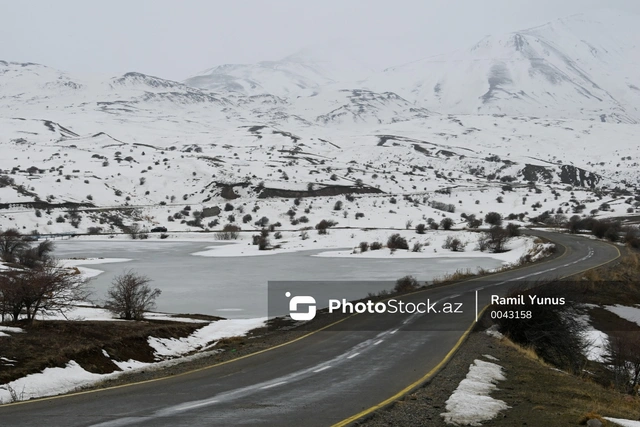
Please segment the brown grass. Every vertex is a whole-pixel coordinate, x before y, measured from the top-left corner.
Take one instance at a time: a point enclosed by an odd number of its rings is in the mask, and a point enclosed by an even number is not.
[[[87,370],[94,373],[109,373],[120,369],[110,360],[124,361],[133,359],[144,362],[154,362],[153,349],[146,343],[149,336],[164,338],[187,336],[203,325],[183,323],[154,321],[150,322],[110,322],[88,321],[51,321],[37,322],[19,325],[26,333],[10,333],[10,337],[0,338],[2,345],[2,357],[18,361],[14,366],[3,365],[0,371],[0,384],[8,382],[32,373],[39,372],[48,367],[64,367],[70,360],[74,360]],[[103,355],[103,350],[107,352],[111,359]]]

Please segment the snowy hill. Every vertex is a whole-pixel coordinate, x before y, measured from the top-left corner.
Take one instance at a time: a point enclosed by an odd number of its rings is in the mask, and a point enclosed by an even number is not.
[[[389,69],[369,79],[364,86],[377,90],[392,90],[423,107],[434,111],[457,114],[498,114],[566,118],[594,119],[617,123],[638,123],[640,119],[640,75],[637,71],[640,64],[640,18],[609,11],[599,11],[569,17],[540,26],[501,36],[488,36],[469,49],[418,61]]]
[[[450,215],[458,222],[460,213],[482,215],[492,209],[525,221],[541,214],[640,214],[638,120],[637,34],[630,26],[634,19],[604,13],[597,19],[582,15],[501,37],[488,37],[469,50],[396,67],[364,80],[371,72],[339,51],[334,61],[330,52],[304,51],[280,61],[240,66],[222,66],[182,83],[134,72],[116,76],[76,76],[41,65],[0,61],[0,227],[47,232],[87,232],[91,226],[115,232],[134,221],[147,226],[164,225],[174,230],[218,229],[226,223],[259,229],[255,221],[263,217],[295,227],[307,227],[327,217],[352,227],[404,226],[407,220],[418,221]],[[233,211],[222,211],[228,202],[234,204]]]
[[[333,42],[305,49],[276,61],[265,61],[254,64],[226,64],[209,69],[185,80],[185,84],[195,87],[220,92],[231,92],[247,95],[271,94],[283,98],[314,95],[318,91],[329,86],[334,86],[333,89],[343,89],[354,87],[353,83],[364,79],[374,71],[362,61],[355,59],[358,52],[350,51],[342,44]]]

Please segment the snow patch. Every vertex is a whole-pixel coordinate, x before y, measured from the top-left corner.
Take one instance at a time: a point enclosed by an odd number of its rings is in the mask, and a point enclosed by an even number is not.
[[[267,318],[257,318],[253,319],[233,319],[216,321],[199,329],[187,337],[178,339],[174,338],[161,338],[149,337],[148,342],[151,347],[155,350],[155,355],[157,359],[162,359],[184,355],[196,351],[204,349],[222,338],[240,336],[244,335],[251,330],[263,326]]]
[[[446,402],[446,412],[441,415],[446,423],[456,425],[463,425],[480,426],[482,421],[486,421],[495,418],[500,411],[510,408],[505,402],[489,397],[490,392],[497,389],[495,383],[506,379],[503,374],[501,365],[476,359],[471,366],[465,379],[461,381],[458,387]]]
[[[498,331],[498,325],[493,325],[484,332],[488,335],[494,338],[499,339],[503,339],[504,337],[504,335]]]
[[[638,324],[640,327],[640,308],[636,307],[620,305],[614,305],[612,306],[605,306],[604,308],[612,312],[622,318],[629,321]]]
[[[605,419],[623,427],[640,427],[640,421],[635,421],[623,419],[614,418],[608,417],[604,417]]]
[[[89,372],[84,369],[76,362],[72,360],[68,362],[64,368],[47,368],[40,373],[32,374],[6,384],[0,386],[0,404],[8,403],[12,401],[16,398],[19,400],[26,400],[34,398],[48,396],[70,392],[104,379],[112,374],[96,374]]]

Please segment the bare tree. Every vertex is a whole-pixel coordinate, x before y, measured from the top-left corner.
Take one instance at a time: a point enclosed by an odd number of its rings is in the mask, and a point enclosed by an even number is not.
[[[494,253],[500,253],[506,251],[506,245],[510,240],[511,238],[506,230],[500,226],[494,226],[487,232],[488,236],[488,248]]]
[[[27,268],[35,268],[51,259],[50,255],[54,249],[54,243],[50,240],[44,240],[35,247],[31,247],[22,251],[18,255],[18,260],[19,264]]]
[[[122,318],[128,320],[143,320],[145,311],[149,311],[156,307],[155,300],[161,295],[161,290],[157,288],[153,290],[148,284],[152,281],[147,276],[141,275],[131,270],[128,270],[113,279],[112,284],[107,293],[107,299],[105,305],[107,309]]]
[[[63,267],[57,261],[50,259],[30,269],[9,271],[0,275],[0,308],[3,318],[8,315],[16,322],[23,314],[29,322],[33,321],[39,313],[46,313],[57,312],[63,315],[77,303],[86,300],[90,293],[87,287],[87,282],[75,271]]]
[[[14,262],[18,254],[29,247],[29,243],[25,239],[23,235],[16,229],[9,229],[0,233],[0,258],[6,262]]]

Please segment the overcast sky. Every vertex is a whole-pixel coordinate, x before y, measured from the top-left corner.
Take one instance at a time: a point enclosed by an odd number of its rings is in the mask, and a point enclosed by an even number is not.
[[[353,40],[369,48],[360,52],[363,60],[376,67],[390,66],[469,46],[487,34],[500,34],[544,23],[557,18],[597,8],[611,8],[640,15],[640,0],[326,0],[102,0],[0,0],[0,59],[21,62],[36,62],[73,73],[101,73],[114,74],[137,71],[179,81],[211,66],[229,63],[244,63],[279,59],[302,48],[339,40]]]

